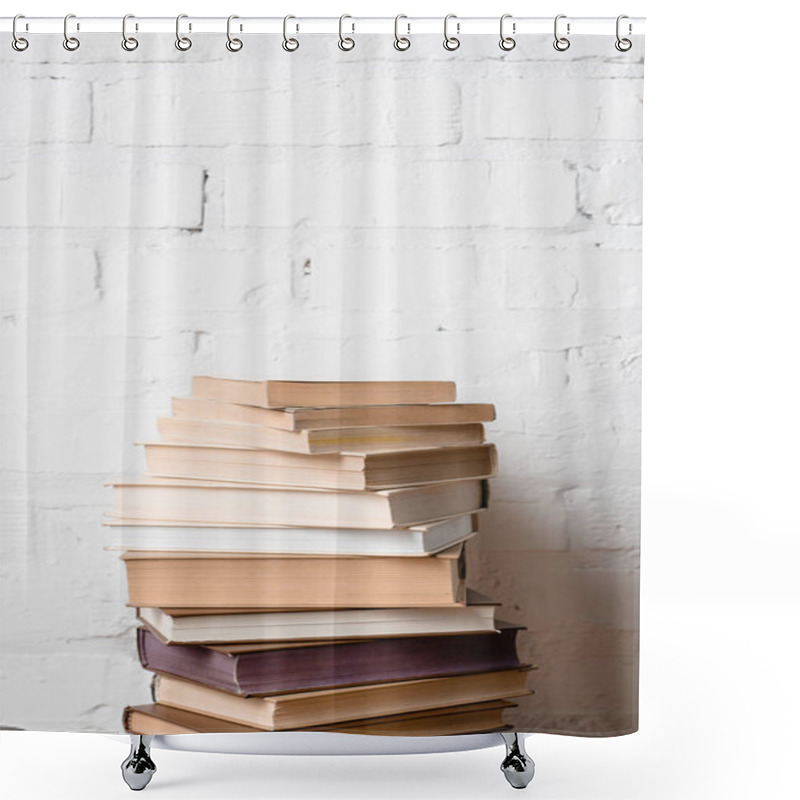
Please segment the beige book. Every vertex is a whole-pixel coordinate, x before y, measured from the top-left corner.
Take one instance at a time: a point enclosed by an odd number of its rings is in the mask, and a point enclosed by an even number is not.
[[[455,481],[429,485],[377,491],[340,491],[293,487],[280,487],[232,484],[184,479],[145,479],[138,481],[112,483],[114,491],[113,517],[129,520],[150,520],[155,522],[212,523],[223,526],[243,524],[260,526],[373,529],[407,528],[474,512],[486,507],[488,500],[488,483],[480,480]]]
[[[158,674],[153,682],[156,702],[264,730],[287,730],[312,726],[325,726],[342,722],[508,698],[529,694],[526,685],[529,668],[524,668],[436,678],[367,685],[261,697],[243,697],[171,676]]]
[[[479,444],[484,441],[483,424],[398,426],[288,431],[264,426],[209,420],[166,417],[157,419],[157,428],[162,441],[272,449],[307,454],[320,453],[361,452],[444,446],[459,446]]]
[[[358,734],[385,735],[453,735],[497,730],[503,727],[502,717],[505,710],[516,707],[515,703],[502,700],[436,709],[432,711],[381,717],[342,723],[335,727],[325,727],[326,731]],[[162,735],[183,733],[236,732],[255,732],[259,729],[157,703],[125,707],[122,724],[127,732],[142,735]],[[321,730],[318,726],[303,730]]]
[[[229,553],[127,552],[121,555],[127,570],[129,604],[136,607],[237,608],[242,607],[315,609],[352,608],[399,608],[421,606],[451,606],[463,603],[465,596],[463,546],[458,545],[437,555],[419,558],[397,557],[364,557],[253,555]]]
[[[273,450],[226,446],[175,443],[144,443],[148,473],[159,476],[283,486],[298,486],[350,490],[375,490],[474,478],[489,478],[496,474],[496,450],[493,444],[423,448],[366,453],[336,453],[304,454]]]
[[[214,400],[273,408],[308,406],[336,406],[416,403],[449,403],[455,400],[455,383],[448,381],[351,381],[345,382],[281,381],[274,380],[254,381],[227,379],[196,375],[192,380],[192,396]]]
[[[186,398],[172,398],[172,417],[212,420],[257,425],[292,431],[311,429],[344,428],[377,426],[463,424],[495,420],[495,410],[492,404],[457,404],[453,403],[431,404],[371,405],[334,407],[269,408],[190,397]]]

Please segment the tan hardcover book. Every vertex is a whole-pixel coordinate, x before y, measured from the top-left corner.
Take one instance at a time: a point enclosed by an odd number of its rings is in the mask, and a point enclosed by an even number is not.
[[[429,485],[377,491],[345,491],[290,487],[268,487],[220,483],[185,479],[145,479],[140,481],[114,483],[114,502],[113,517],[129,520],[151,520],[156,522],[211,523],[222,526],[243,524],[260,526],[374,529],[406,528],[475,512],[486,507],[488,500],[488,483],[480,480],[455,481]]]
[[[502,717],[505,710],[516,707],[515,703],[502,700],[451,707],[427,712],[388,716],[342,723],[335,727],[311,727],[302,730],[322,730],[345,733],[379,735],[451,735],[482,732],[503,728]],[[154,703],[126,707],[123,714],[124,729],[129,733],[143,735],[161,735],[181,733],[238,732],[258,732],[255,728],[161,704]]]
[[[166,417],[157,419],[157,428],[162,441],[272,449],[306,454],[395,450],[414,448],[471,445],[484,443],[484,430],[482,424],[397,426],[288,431],[264,426],[211,420]]]
[[[194,733],[236,733],[257,732],[259,729],[212,717],[157,703],[125,707],[123,714],[123,724],[125,732],[142,735],[160,735]]]
[[[285,730],[313,726],[326,726],[342,722],[508,698],[529,694],[526,684],[529,668],[524,668],[446,677],[359,686],[263,697],[242,697],[161,673],[154,678],[154,691],[156,702],[264,730]]]
[[[427,712],[389,716],[343,723],[333,727],[311,727],[304,730],[323,730],[353,734],[395,736],[431,736],[458,735],[489,732],[504,730],[510,728],[503,723],[503,715],[506,710],[517,707],[516,703],[502,700],[437,709]]]
[[[172,398],[172,417],[222,421],[263,426],[292,431],[315,429],[394,426],[403,425],[431,425],[477,423],[495,420],[495,407],[490,404],[457,404],[453,403],[433,404],[370,405],[335,407],[267,408],[191,397],[187,398]]]
[[[274,450],[224,446],[206,446],[187,443],[145,443],[144,447],[148,472],[152,475],[218,481],[349,490],[376,490],[474,478],[488,478],[496,475],[496,450],[493,444],[440,447],[366,453],[301,454]]]
[[[374,557],[296,556],[165,552],[126,552],[121,555],[127,570],[129,604],[138,607],[215,607],[219,609],[245,607],[274,608],[398,608],[424,606],[450,606],[463,603],[465,596],[463,546],[458,545],[435,556],[418,558],[398,557]]]
[[[254,381],[227,379],[196,375],[192,380],[192,396],[200,398],[271,408],[310,406],[334,406],[421,403],[449,403],[455,400],[455,383],[450,381],[357,381],[339,382],[285,381],[272,380]]]

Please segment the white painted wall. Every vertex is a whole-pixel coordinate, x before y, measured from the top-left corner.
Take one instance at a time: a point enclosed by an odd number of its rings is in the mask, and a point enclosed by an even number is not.
[[[531,682],[538,693],[512,717],[519,728],[596,732],[634,729],[638,580],[642,43],[619,55],[611,37],[576,37],[568,53],[555,53],[548,38],[529,37],[502,55],[495,37],[471,38],[450,55],[433,36],[398,54],[385,37],[360,37],[353,53],[341,53],[334,39],[306,37],[294,55],[263,38],[230,55],[221,41],[197,39],[188,53],[177,53],[169,36],[148,37],[135,53],[123,53],[117,36],[93,36],[69,54],[57,38],[35,39],[25,54],[2,47],[2,400],[3,404],[2,675],[3,724],[50,730],[119,730],[122,706],[148,700],[147,675],[138,665],[122,570],[99,522],[110,501],[104,480],[143,467],[135,442],[152,438],[172,395],[187,393],[191,374],[312,379],[453,378],[463,401],[495,402],[499,419],[488,428],[501,457],[483,533],[471,548],[472,584],[505,603],[502,616],[528,625],[521,650],[541,667]]]

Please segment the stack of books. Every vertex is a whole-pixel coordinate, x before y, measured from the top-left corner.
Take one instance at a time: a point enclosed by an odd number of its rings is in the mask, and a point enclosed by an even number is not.
[[[516,650],[518,626],[495,619],[496,603],[466,588],[464,549],[488,500],[488,480],[496,471],[496,447],[485,441],[483,423],[495,418],[492,404],[457,404],[452,382],[314,382],[250,381],[194,377],[190,397],[173,399],[172,416],[158,420],[159,442],[143,444],[148,472],[139,479],[113,482],[114,509],[108,520],[127,573],[129,605],[137,607],[139,656],[143,667],[153,673],[153,703],[124,709],[125,730],[140,734],[282,730],[321,730],[390,735],[436,735],[500,730],[511,698],[525,695],[528,666],[519,662]]]

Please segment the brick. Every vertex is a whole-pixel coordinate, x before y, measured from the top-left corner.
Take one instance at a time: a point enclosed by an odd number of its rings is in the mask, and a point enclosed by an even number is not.
[[[588,309],[639,308],[641,304],[641,253],[634,250],[614,250],[592,247],[566,250],[530,248],[512,249],[500,254],[500,273],[503,284],[503,304],[509,308],[561,308]]]
[[[576,210],[575,177],[567,165],[560,163],[525,161],[505,161],[492,163],[487,211],[488,215],[475,224],[491,224],[505,228],[548,228],[568,225],[574,217]]]
[[[384,147],[439,146],[457,143],[461,136],[460,93],[453,80],[372,78],[362,77],[357,80],[331,80],[330,76],[307,83],[300,90],[296,81],[231,83],[210,77],[208,83],[200,82],[195,72],[189,72],[185,81],[160,81],[152,88],[140,80],[122,80],[101,88],[97,97],[97,139],[118,145],[224,147],[235,145],[279,146],[342,146],[371,145]],[[128,115],[131,125],[118,124]]]
[[[489,80],[481,82],[478,87],[475,118],[479,135],[489,139],[600,140],[642,140],[642,84],[641,80],[609,79],[565,79],[549,76],[543,79],[529,78],[514,80]]]
[[[569,546],[565,514],[562,508],[543,497],[531,499],[506,499],[493,497],[490,508],[482,518],[483,527],[493,534],[485,536],[477,543],[481,551],[556,551],[567,550]]]
[[[581,170],[578,180],[578,201],[582,213],[612,225],[642,225],[642,162],[626,160],[606,165],[596,169]]]
[[[162,228],[197,229],[202,225],[204,171],[202,167],[171,162],[155,163],[150,160],[137,162],[136,157],[127,163],[109,158],[98,162],[87,150],[75,152],[76,158],[55,158],[53,153],[21,163],[11,164],[11,176],[1,183],[0,212],[4,227],[117,228]]]
[[[639,541],[639,517],[640,493],[638,485],[571,487],[562,494],[562,502],[568,513],[567,532],[574,548],[619,550],[636,549]]]
[[[530,614],[529,628],[540,637],[545,633],[556,640],[572,638],[569,630],[586,626],[591,628],[606,627],[616,630],[637,630],[636,607],[631,601],[638,591],[638,570],[596,570],[573,568],[574,557],[571,551],[523,551],[511,559],[508,552],[472,548],[474,559],[481,567],[481,580],[477,590],[490,595],[507,607],[519,603],[523,597],[528,608],[536,609],[536,614]]]
[[[439,321],[427,326],[429,330],[443,325],[445,315],[451,314],[454,308],[466,316],[474,309],[481,308],[481,297],[486,288],[479,280],[474,249],[465,246],[443,249],[415,246],[413,237],[389,254],[384,248],[369,247],[321,248],[309,259],[310,301],[321,306],[334,297],[341,308],[350,311],[359,311],[367,305],[373,310],[383,310],[403,313],[419,304],[419,297],[424,297],[426,308],[440,312]],[[425,330],[425,322],[417,329]]]
[[[4,243],[0,248],[0,257],[2,261],[2,308],[15,316],[18,322],[23,322],[27,316],[42,316],[62,313],[66,310],[72,314],[96,300],[102,288],[99,284],[97,253],[89,247],[59,247],[32,237],[27,237],[23,243]]]
[[[478,161],[425,161],[403,162],[371,156],[356,160],[351,157],[332,159],[317,153],[296,162],[277,162],[265,155],[260,162],[232,166],[225,171],[225,224],[229,227],[291,227],[305,220],[317,227],[337,227],[341,226],[407,228],[462,228],[483,224],[497,214],[491,209],[492,193],[489,186],[489,164]]]
[[[5,146],[9,144],[26,144],[87,142],[91,139],[93,113],[92,106],[91,84],[87,81],[73,80],[46,75],[23,79],[19,70],[6,65],[3,70],[3,112],[0,116],[0,141]]]

